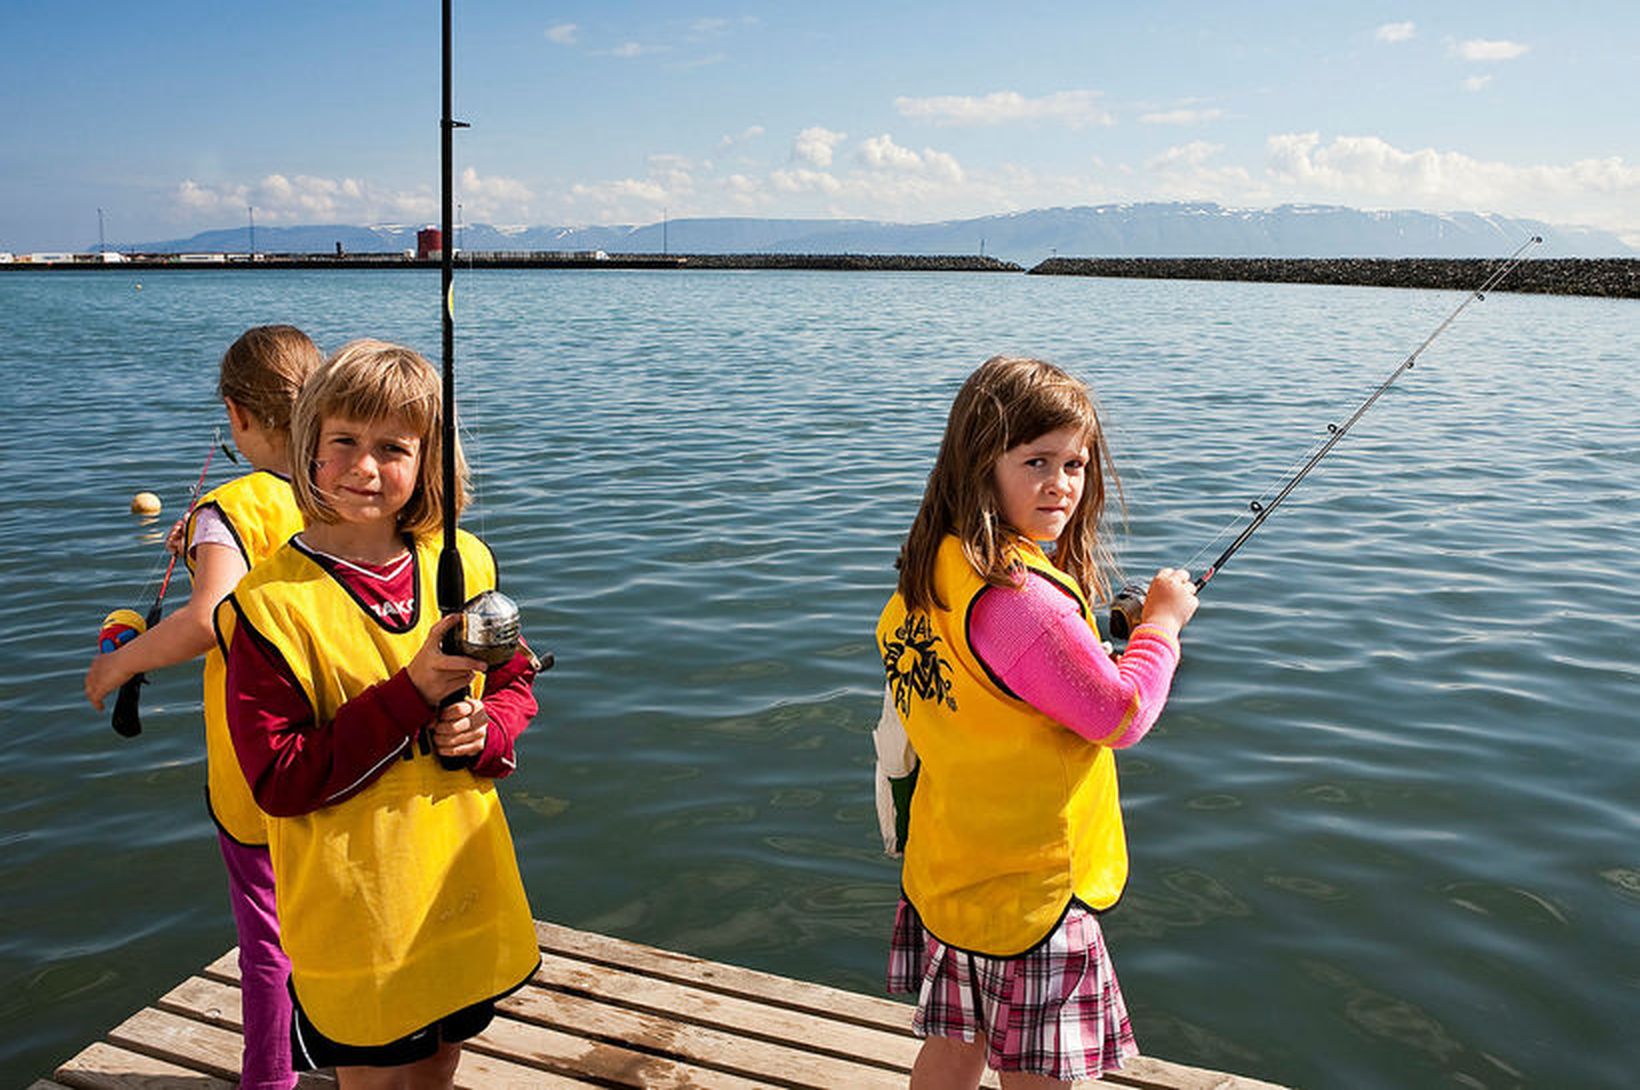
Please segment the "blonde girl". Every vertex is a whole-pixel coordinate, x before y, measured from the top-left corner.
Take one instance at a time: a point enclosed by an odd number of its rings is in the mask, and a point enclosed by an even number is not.
[[[250,574],[218,610],[217,624],[227,657],[228,723],[245,779],[265,813],[295,1005],[290,1041],[298,1070],[334,1067],[343,1088],[451,1087],[463,1042],[489,1024],[496,1000],[526,982],[539,962],[533,925],[494,782],[515,768],[515,740],[535,712],[532,660],[525,649],[484,676],[481,662],[441,651],[441,639],[458,617],[437,617],[435,577],[444,504],[463,505],[464,490],[442,495],[440,380],[426,360],[407,348],[369,339],[348,344],[322,366],[302,391],[292,424],[296,498],[306,523],[303,531]],[[477,537],[461,532],[458,542],[470,594],[495,586],[495,560]],[[441,766],[439,755],[472,759],[456,771]],[[471,694],[440,710],[441,701],[469,686]]]
[[[879,618],[877,640],[888,684],[877,740],[885,846],[903,850],[902,893],[890,950],[889,989],[919,996],[913,1028],[926,1040],[913,1069],[913,1088],[975,1087],[987,1066],[999,1070],[1004,1088],[1052,1087],[1112,1070],[1136,1050],[1119,986],[1096,918],[1120,897],[1128,870],[1113,753],[1142,739],[1163,707],[1179,657],[1179,632],[1195,611],[1195,593],[1185,572],[1164,568],[1150,585],[1143,619],[1116,663],[1100,644],[1091,603],[1107,594],[1100,524],[1113,471],[1094,404],[1084,384],[1048,362],[995,356],[971,374],[955,399],[928,487],[901,553],[898,588]]]

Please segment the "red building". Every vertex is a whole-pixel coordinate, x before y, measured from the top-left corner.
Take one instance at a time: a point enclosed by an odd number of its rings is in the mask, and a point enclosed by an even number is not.
[[[442,256],[442,233],[439,228],[430,226],[417,230],[417,260],[439,260]]]

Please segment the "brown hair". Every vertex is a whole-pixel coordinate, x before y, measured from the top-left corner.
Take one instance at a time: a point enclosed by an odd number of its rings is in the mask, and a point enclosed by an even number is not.
[[[1066,427],[1081,429],[1090,453],[1082,498],[1058,540],[1052,562],[1074,579],[1090,597],[1103,598],[1109,593],[1105,570],[1112,562],[1100,536],[1108,477],[1120,497],[1120,486],[1102,431],[1095,404],[1085,384],[1053,365],[1037,359],[997,356],[986,361],[968,377],[952,404],[942,442],[920,507],[900,553],[898,589],[909,609],[948,608],[935,591],[934,572],[940,544],[947,535],[956,535],[970,564],[990,585],[1011,586],[1019,582],[1018,564],[1012,545],[1018,533],[1003,522],[994,481],[995,466],[1006,450]]]
[[[262,428],[278,436],[288,436],[295,401],[305,381],[320,365],[322,357],[311,339],[299,329],[288,325],[265,325],[248,329],[226,350],[220,362],[218,396],[230,398]]]
[[[440,377],[428,361],[409,348],[367,338],[346,344],[324,363],[303,388],[291,422],[293,485],[298,507],[309,522],[333,523],[338,520],[333,508],[313,483],[313,469],[323,422],[328,416],[363,422],[398,419],[421,440],[417,487],[398,515],[400,529],[417,537],[435,532],[442,526],[444,501],[442,467],[442,405]],[[467,499],[467,468],[458,439],[455,449],[457,494],[449,499],[458,517]]]

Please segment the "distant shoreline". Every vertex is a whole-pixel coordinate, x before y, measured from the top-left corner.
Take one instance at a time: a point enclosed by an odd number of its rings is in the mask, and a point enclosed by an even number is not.
[[[1179,279],[1473,290],[1497,265],[1497,259],[1467,258],[1051,258],[1027,270],[1015,263],[978,255],[769,254],[630,254],[513,252],[460,254],[456,260],[458,269],[796,270],[1026,273],[1047,276],[1085,276],[1136,279]],[[223,270],[437,269],[439,262],[396,254],[216,255],[137,255],[106,263],[91,254],[88,260],[0,263],[0,271],[95,271],[99,272]],[[1640,259],[1621,258],[1523,260],[1498,291],[1640,299]]]

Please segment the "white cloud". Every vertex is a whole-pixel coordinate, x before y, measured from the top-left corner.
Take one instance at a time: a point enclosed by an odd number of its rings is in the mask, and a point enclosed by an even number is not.
[[[1415,36],[1416,28],[1414,23],[1410,21],[1381,24],[1375,31],[1374,36],[1376,40],[1391,43],[1396,43],[1410,40]]]
[[[200,184],[190,178],[179,184],[173,196],[178,207],[189,213],[239,217],[249,205],[255,208],[259,222],[270,224],[348,221],[355,222],[377,222],[407,218],[423,218],[436,212],[437,201],[424,190],[394,191],[352,178],[335,179],[273,172],[254,184],[228,183],[213,186]]]
[[[627,41],[607,51],[608,55],[623,59],[632,59],[662,51],[663,47],[647,46],[635,41]]]
[[[1234,165],[1217,165],[1212,162],[1225,148],[1221,145],[1199,140],[1170,148],[1144,163],[1151,198],[1233,201],[1256,191],[1256,185],[1246,168]]]
[[[1462,81],[1462,85],[1465,90],[1471,92],[1477,92],[1483,89],[1492,82],[1493,76],[1489,74],[1468,77]]]
[[[1504,40],[1470,39],[1457,44],[1453,49],[1462,59],[1470,61],[1499,61],[1515,59],[1529,51],[1530,47],[1526,45]]]
[[[770,173],[770,182],[779,193],[796,194],[809,192],[838,193],[843,185],[835,176],[825,172],[799,168],[794,170],[776,170]]]
[[[1061,122],[1075,129],[1090,125],[1111,125],[1114,119],[1100,104],[1100,92],[1086,90],[1058,92],[1033,99],[1014,91],[1002,91],[983,96],[937,96],[921,98],[900,97],[895,100],[896,109],[907,118],[929,120],[942,125],[978,126],[1042,120]]]
[[[571,23],[553,25],[545,31],[545,36],[548,40],[561,45],[571,45],[577,43],[578,29],[577,24]]]
[[[531,213],[531,201],[534,195],[526,184],[516,179],[498,175],[482,176],[471,166],[462,171],[455,188],[455,197],[462,205],[462,219],[466,222],[524,222]]]
[[[821,168],[827,168],[832,164],[835,146],[847,137],[845,133],[829,130],[819,126],[814,126],[801,131],[795,139],[792,155],[794,159]]]
[[[1324,146],[1317,132],[1279,134],[1267,140],[1267,165],[1270,177],[1286,199],[1329,199],[1365,207],[1413,207],[1429,209],[1475,209],[1603,228],[1627,235],[1634,234],[1633,208],[1640,207],[1640,166],[1627,165],[1620,157],[1580,160],[1564,165],[1522,165],[1476,159],[1461,153],[1427,148],[1406,152],[1377,137],[1337,137]]]
[[[762,137],[765,133],[764,127],[760,125],[751,125],[737,134],[726,134],[718,141],[718,148],[721,152],[737,145],[744,144]]]
[[[858,150],[857,159],[872,169],[916,170],[921,168],[922,162],[916,152],[896,145],[888,134],[884,134],[864,140]]]
[[[1161,111],[1142,114],[1138,119],[1141,123],[1148,124],[1181,125],[1202,124],[1223,118],[1225,114],[1222,109],[1214,108],[1199,109],[1183,108],[1169,111]]]
[[[856,160],[870,169],[920,174],[958,184],[963,181],[963,171],[956,159],[951,155],[927,147],[920,153],[896,144],[890,135],[884,134],[864,140],[856,152]]]

